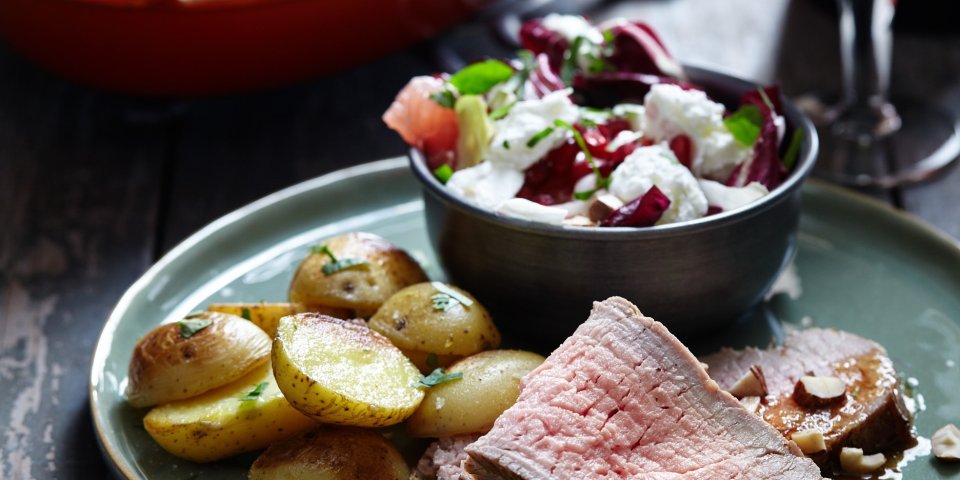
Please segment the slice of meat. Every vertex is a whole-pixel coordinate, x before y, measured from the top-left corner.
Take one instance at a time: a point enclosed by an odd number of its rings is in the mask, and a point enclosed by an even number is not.
[[[442,438],[432,443],[427,449],[419,461],[416,469],[411,475],[411,480],[473,480],[472,476],[463,469],[462,464],[468,457],[464,450],[466,446],[474,442],[480,435],[462,435],[452,437]]]
[[[466,449],[472,461],[499,478],[537,480],[643,479],[647,480],[778,479],[821,479],[818,467],[800,453],[799,449],[716,385],[693,355],[661,324],[642,315],[633,304],[617,296],[595,304],[589,319],[541,365],[522,380],[519,401],[498,418],[492,430]]]
[[[758,365],[764,373],[768,394],[760,408],[761,416],[786,437],[797,431],[816,429],[823,433],[828,450],[811,456],[828,477],[839,464],[838,457],[842,447],[862,448],[867,453],[900,451],[915,444],[909,416],[899,389],[897,375],[892,362],[883,347],[876,343],[853,334],[831,329],[809,329],[789,335],[782,346],[767,350],[749,349],[739,351],[727,349],[700,359],[709,366],[709,374],[723,389],[729,389],[752,365]],[[842,380],[846,387],[845,399],[839,405],[817,409],[803,408],[792,397],[797,380],[806,375],[835,377]]]

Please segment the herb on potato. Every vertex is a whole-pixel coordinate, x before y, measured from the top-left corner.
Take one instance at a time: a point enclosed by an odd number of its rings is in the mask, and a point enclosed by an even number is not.
[[[180,336],[185,339],[189,339],[198,332],[210,326],[212,323],[212,319],[186,319],[178,322],[180,329]]]
[[[243,307],[241,311],[241,317],[245,319],[245,320],[252,321],[252,318],[250,309],[246,307]]]
[[[261,382],[252,390],[239,399],[242,401],[250,401],[258,399],[269,384],[269,382]]]
[[[441,368],[437,368],[426,376],[421,376],[417,384],[413,385],[419,388],[432,387],[444,383],[460,379],[463,377],[462,372],[447,373]]]
[[[344,258],[338,259],[325,244],[320,246],[315,246],[310,249],[312,253],[325,255],[329,257],[331,261],[322,266],[322,270],[325,276],[329,276],[340,271],[353,268],[369,268],[369,263],[365,260],[357,258]]]
[[[431,282],[431,285],[439,292],[431,297],[432,306],[434,310],[441,311],[446,311],[453,307],[457,303],[462,304],[466,310],[473,305],[473,301],[470,299],[440,282]]]

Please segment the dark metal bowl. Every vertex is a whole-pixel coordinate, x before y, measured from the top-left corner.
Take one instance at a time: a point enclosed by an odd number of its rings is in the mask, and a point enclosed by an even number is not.
[[[423,186],[426,217],[430,238],[450,281],[475,295],[492,312],[499,327],[512,337],[554,346],[567,337],[587,316],[593,302],[616,294],[632,301],[646,314],[658,319],[679,335],[692,336],[716,330],[738,318],[759,301],[795,253],[800,209],[800,187],[815,162],[819,141],[813,125],[790,101],[783,100],[789,135],[797,127],[805,132],[796,166],[784,183],[760,200],[745,207],[696,220],[645,228],[575,228],[502,217],[470,205],[449,193],[432,174],[419,151],[411,152],[411,167]],[[693,82],[704,87],[712,98],[733,106],[744,91],[755,89],[755,84],[713,71],[690,67],[686,71]]]

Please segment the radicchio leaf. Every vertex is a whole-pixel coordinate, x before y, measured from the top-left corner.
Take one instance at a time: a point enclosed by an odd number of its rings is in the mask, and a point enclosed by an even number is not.
[[[689,136],[681,134],[670,140],[669,147],[673,152],[680,163],[689,169],[692,169],[693,149],[692,141]]]
[[[553,205],[570,201],[573,197],[573,190],[577,181],[593,171],[580,147],[572,138],[552,150],[543,158],[531,166],[524,172],[525,178],[517,197],[527,199],[543,205]],[[573,125],[581,135],[587,148],[593,157],[602,177],[608,178],[611,173],[625,158],[637,148],[638,142],[627,143],[611,153],[606,150],[608,144],[621,132],[631,128],[628,121],[618,118],[612,118],[606,123],[587,126],[580,124]]]
[[[613,54],[607,59],[618,71],[642,73],[668,77],[683,81],[686,77],[681,65],[673,58],[652,28],[642,22],[624,22],[614,26],[610,29],[613,39]]]
[[[671,203],[670,199],[654,184],[645,194],[614,211],[605,219],[600,222],[600,226],[614,226],[645,227],[654,225],[669,207]]]
[[[743,172],[744,164],[737,165],[725,184],[732,186],[741,187],[755,181],[761,183],[769,190],[776,188],[783,180],[787,173],[779,155],[779,134],[774,120],[781,108],[779,90],[775,85],[764,89],[762,95],[759,90],[746,92],[741,98],[741,105],[754,105],[761,111],[763,121],[759,135],[753,147],[753,160],[747,165],[748,170],[744,176]]]
[[[680,82],[673,78],[652,74],[632,72],[603,72],[591,75],[578,74],[574,77],[573,84],[577,103],[582,105],[599,108],[608,108],[620,103],[635,103],[642,104],[644,98],[653,85],[664,83],[671,84],[676,84],[686,89],[696,88],[690,85]]]
[[[527,86],[533,89],[532,93],[538,98],[540,98],[552,92],[564,89],[566,86],[557,73],[552,68],[546,54],[539,54],[536,58],[536,67],[530,74]]]
[[[539,19],[534,19],[526,22],[520,27],[519,36],[521,46],[537,55],[544,54],[549,59],[548,63],[554,72],[559,72],[564,60],[564,55],[569,46],[569,42],[560,34],[546,28]]]

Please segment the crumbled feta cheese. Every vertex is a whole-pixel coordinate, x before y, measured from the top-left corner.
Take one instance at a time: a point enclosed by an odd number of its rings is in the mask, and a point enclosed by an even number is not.
[[[511,198],[500,203],[497,207],[495,211],[499,214],[509,217],[522,219],[557,225],[562,224],[568,213],[566,209],[554,206],[545,206],[523,198]]]
[[[625,158],[624,162],[613,171],[610,191],[626,203],[640,197],[655,184],[672,202],[657,224],[661,224],[695,219],[704,216],[707,210],[707,201],[694,175],[678,161],[672,151],[666,145],[661,144],[639,148]]]
[[[606,151],[611,153],[628,144],[636,141],[642,138],[642,133],[628,130],[625,130],[620,132],[609,142],[605,148]]]
[[[737,142],[723,123],[724,106],[709,99],[703,91],[695,90],[685,90],[675,85],[659,84],[653,86],[645,98],[645,135],[656,141],[669,140],[678,135],[683,134],[688,136],[695,145],[691,167],[698,176],[723,180],[732,172],[736,165],[752,157],[753,149]]]
[[[578,37],[583,37],[591,43],[598,44],[602,44],[603,40],[603,35],[600,30],[589,23],[584,17],[577,15],[549,14],[542,18],[541,23],[547,29],[559,34],[571,43]]]
[[[512,198],[518,193],[524,182],[524,173],[520,171],[488,162],[483,162],[477,165],[454,172],[446,185],[452,193],[470,203],[487,210],[493,210],[505,200]]]
[[[545,156],[549,151],[563,143],[567,138],[569,131],[555,126],[554,122],[559,119],[571,124],[577,121],[580,109],[569,100],[570,90],[562,90],[548,94],[542,98],[517,102],[504,118],[495,122],[496,132],[486,159],[502,167],[518,171],[524,170]],[[538,141],[532,146],[526,145],[533,137],[548,128],[554,129],[551,133]]]
[[[632,130],[642,133],[645,129],[645,109],[643,105],[626,103],[624,104],[619,104],[613,107],[612,112],[615,116],[621,117],[627,120],[630,124]]]
[[[769,193],[768,189],[763,185],[757,182],[753,182],[743,187],[731,187],[712,180],[700,179],[699,183],[709,205],[721,208],[724,212],[735,209],[761,198]]]

